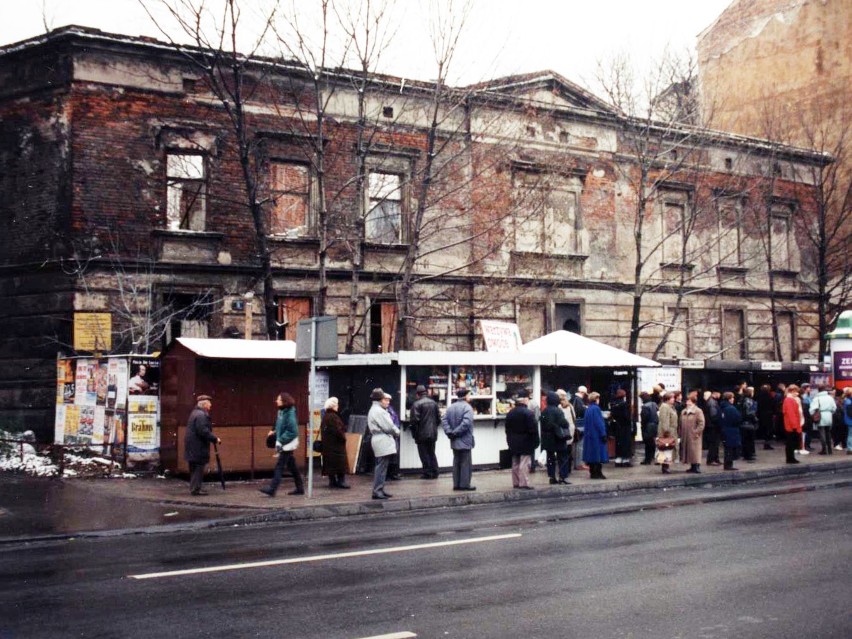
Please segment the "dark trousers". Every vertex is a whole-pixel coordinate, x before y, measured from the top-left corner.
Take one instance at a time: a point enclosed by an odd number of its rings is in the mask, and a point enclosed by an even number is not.
[[[795,451],[800,447],[800,433],[796,432],[785,432],[785,446],[786,462],[791,463],[797,461],[795,457]]]
[[[546,466],[548,477],[552,479],[556,479],[556,470],[558,465],[559,478],[564,480],[570,475],[570,463],[571,459],[570,452],[570,446],[563,449],[551,450],[547,450]]]
[[[469,449],[453,449],[453,465],[452,472],[454,488],[466,488],[470,487],[472,471],[472,451]]]
[[[643,439],[644,447],[644,455],[642,463],[647,465],[652,464],[653,460],[656,447],[655,440],[653,437]]]
[[[372,494],[375,496],[384,494],[385,481],[390,461],[393,455],[388,455],[375,458],[374,476]]]
[[[283,473],[286,468],[293,476],[295,484],[295,488],[300,491],[304,490],[302,478],[297,468],[294,456],[292,451],[280,451],[272,479],[268,489],[271,494],[275,494],[282,480]]]
[[[425,440],[417,443],[417,448],[424,475],[431,477],[437,477],[439,472],[438,469],[438,463],[435,451],[436,445],[436,440]]]
[[[202,463],[189,463],[190,480],[189,480],[191,493],[196,493],[202,489],[204,474],[206,464]]]
[[[743,428],[741,429],[742,447],[742,452],[744,460],[754,460],[756,452],[755,449],[755,430],[751,430]]]
[[[733,464],[735,460],[739,458],[741,451],[741,447],[731,446],[725,445],[724,450],[724,468],[728,469],[733,468]]]
[[[822,448],[819,454],[832,454],[833,451],[832,446],[833,446],[831,430],[831,426],[819,426],[819,435]]]
[[[708,447],[707,460],[707,464],[720,462],[719,454],[720,434],[720,426],[711,424],[707,428],[707,443]]]

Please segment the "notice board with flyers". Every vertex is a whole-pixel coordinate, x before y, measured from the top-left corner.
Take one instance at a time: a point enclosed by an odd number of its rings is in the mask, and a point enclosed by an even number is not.
[[[160,361],[155,357],[140,355],[116,355],[118,356],[57,358],[57,386],[54,443],[96,450],[105,456],[124,459],[129,467],[144,462],[158,462],[160,446]]]

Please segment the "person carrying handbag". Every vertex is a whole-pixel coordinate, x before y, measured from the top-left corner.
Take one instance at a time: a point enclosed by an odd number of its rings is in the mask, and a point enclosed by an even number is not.
[[[541,439],[541,444],[547,455],[546,466],[550,484],[568,484],[567,478],[570,472],[570,462],[568,441],[571,437],[570,427],[560,406],[559,396],[554,392],[546,392],[546,406],[540,417]],[[558,464],[559,479],[556,478]]]
[[[295,407],[295,401],[289,393],[283,392],[277,396],[276,401],[278,411],[274,428],[269,433],[275,433],[278,458],[272,479],[268,487],[260,488],[260,492],[270,497],[274,496],[281,482],[284,470],[287,469],[293,476],[295,484],[295,489],[287,494],[294,495],[301,495],[305,493],[302,478],[295,463],[294,452],[299,445],[298,430]]]

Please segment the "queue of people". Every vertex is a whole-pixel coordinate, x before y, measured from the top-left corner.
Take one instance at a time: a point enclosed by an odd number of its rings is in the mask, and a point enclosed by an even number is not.
[[[658,464],[667,475],[675,461],[688,466],[687,473],[700,473],[704,447],[707,466],[723,466],[725,470],[738,470],[733,464],[739,459],[756,462],[756,439],[763,437],[765,449],[772,449],[773,440],[784,440],[787,464],[799,463],[797,456],[810,454],[812,440],[820,440],[822,456],[845,450],[852,455],[852,388],[846,388],[838,397],[830,387],[820,386],[814,394],[808,385],[762,385],[757,393],[743,381],[734,391],[690,391],[684,399],[680,391],[667,391],[661,385],[640,394],[639,420],[644,451],[641,465]],[[615,439],[615,467],[632,465],[636,422],[625,390],[618,390],[610,404],[608,421],[600,406],[600,394],[580,385],[572,396],[562,389],[543,393],[539,418],[530,407],[530,393],[526,390],[519,391],[505,420],[506,441],[511,460],[513,489],[532,490],[529,480],[537,448],[542,448],[549,483],[567,485],[572,470],[588,470],[590,479],[604,480],[603,465],[609,462],[609,438]],[[422,465],[421,479],[434,480],[439,476],[436,448],[439,426],[449,440],[453,456],[452,474],[454,491],[472,491],[472,450],[475,445],[474,418],[469,389],[462,388],[442,416],[438,405],[423,386],[417,386],[409,423]],[[366,420],[374,461],[372,499],[383,500],[392,497],[385,489],[387,479],[398,479],[401,422],[391,405],[392,396],[377,387],[370,394],[372,404]],[[299,443],[294,398],[284,391],[276,396],[277,415],[269,436],[274,439],[277,461],[270,483],[259,491],[273,498],[287,470],[295,485],[289,495],[303,495],[305,487],[293,454]],[[187,425],[183,452],[190,469],[190,494],[205,495],[202,486],[205,465],[210,461],[210,445],[222,443],[213,433],[210,396],[199,395]],[[350,489],[345,477],[350,470],[346,447],[347,426],[340,415],[337,397],[327,399],[321,425],[322,472],[332,489]],[[723,445],[723,462],[718,450]]]

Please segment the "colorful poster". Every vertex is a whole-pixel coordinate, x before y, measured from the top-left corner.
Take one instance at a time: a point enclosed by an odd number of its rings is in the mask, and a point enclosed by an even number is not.
[[[78,444],[91,444],[94,427],[96,406],[82,406],[80,409],[80,421],[76,439]]]
[[[130,378],[128,382],[128,393],[131,395],[158,395],[160,379],[160,361],[149,358],[132,358],[130,361]]]
[[[112,421],[109,433],[109,443],[116,456],[123,455],[124,450],[126,418],[125,413],[117,411],[112,417]]]
[[[116,389],[116,400],[115,405],[116,409],[126,409],[127,405],[128,385],[128,362],[124,358],[111,360],[116,363],[116,378],[117,382]]]
[[[108,392],[108,373],[109,363],[107,359],[97,360],[94,370],[96,401],[96,405],[102,407],[106,405]]]
[[[129,453],[145,453],[157,451],[159,439],[157,431],[156,415],[150,414],[130,414],[129,419],[128,439],[127,441]]]
[[[89,360],[85,359],[80,359],[76,361],[75,384],[75,392],[74,403],[79,406],[86,405],[87,399],[87,395],[86,391],[89,377]]]
[[[132,413],[151,414],[156,414],[158,406],[158,397],[154,396],[130,396],[128,402],[128,412]]]
[[[116,407],[118,387],[118,365],[120,360],[116,358],[110,358],[108,362],[107,381],[106,408],[111,409],[115,409]]]
[[[100,445],[104,442],[104,437],[106,418],[106,410],[104,406],[96,406],[94,409],[94,417],[91,441],[93,445]]]
[[[80,415],[81,407],[76,405],[66,405],[65,416],[64,439],[64,443],[69,444],[77,443],[77,435],[80,425]]]
[[[65,433],[66,405],[59,403],[57,403],[56,410],[54,432],[54,443],[59,444],[64,443]]]
[[[835,351],[833,354],[833,371],[835,383],[848,382],[852,382],[852,351]]]

